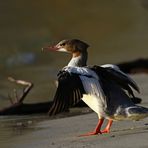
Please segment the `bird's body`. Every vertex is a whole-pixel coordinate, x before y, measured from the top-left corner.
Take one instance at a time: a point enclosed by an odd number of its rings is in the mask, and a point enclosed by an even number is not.
[[[113,120],[127,120],[129,119],[134,120],[138,120],[148,116],[148,109],[140,106],[135,105],[135,103],[131,99],[131,97],[134,101],[134,96],[132,88],[139,92],[137,84],[127,75],[121,71],[118,67],[114,65],[92,66],[86,66],[87,58],[87,51],[88,45],[80,40],[72,39],[74,40],[64,40],[60,42],[54,47],[47,47],[50,49],[60,51],[68,52],[72,53],[72,58],[67,66],[65,67],[59,72],[58,77],[59,84],[54,98],[54,102],[52,106],[49,111],[49,114],[56,114],[66,110],[71,106],[75,105],[77,103],[82,99],[90,108],[98,114],[99,121],[94,131],[85,135],[85,136],[90,135],[94,135],[100,133],[104,133],[109,132],[110,128],[112,124]],[[104,119],[108,119],[109,121],[107,127],[102,131],[100,130]]]
[[[62,71],[65,73],[60,75],[60,77],[65,77],[65,74],[74,75],[73,77],[79,77],[79,81],[81,81],[84,91],[81,98],[89,107],[98,114],[99,117],[101,117],[114,120],[128,120],[126,119],[139,120],[140,118],[144,118],[147,115],[143,107],[142,107],[135,105],[124,90],[122,90],[122,86],[115,80],[110,77],[111,78],[107,78],[110,73],[107,72],[108,68],[110,71],[110,67],[105,67],[107,68],[97,66],[93,67],[76,67],[66,66],[68,67],[64,67]],[[141,110],[138,114],[135,112],[135,109]],[[105,73],[105,71],[109,74],[105,76],[101,75]],[[120,83],[125,83],[125,85],[127,85],[125,80],[122,79],[123,82]],[[70,83],[74,83],[71,78],[70,82],[71,81]],[[98,70],[98,72],[97,73],[94,71]],[[130,82],[130,78],[129,80],[128,84]],[[133,82],[131,84],[135,85]],[[99,75],[96,74],[99,73]],[[122,74],[118,75],[121,76],[121,75]]]

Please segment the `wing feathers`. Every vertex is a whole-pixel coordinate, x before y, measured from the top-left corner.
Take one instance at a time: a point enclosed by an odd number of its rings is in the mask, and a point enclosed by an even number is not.
[[[74,73],[73,71],[73,67],[70,68],[70,71],[69,69],[60,71],[58,75],[58,85],[59,83],[54,99],[53,104],[50,109],[49,111],[49,115],[54,115],[67,110],[72,106],[78,103],[83,96],[83,94],[86,94],[88,89],[95,93],[96,90],[90,85],[86,85],[92,83],[93,79],[95,79],[95,83],[98,80],[97,91],[102,91],[102,93],[106,94],[107,100],[109,102],[107,84],[110,83],[118,84],[119,87],[124,90],[128,91],[129,95],[133,97],[133,101],[135,97],[132,88],[139,92],[139,89],[137,85],[130,77],[119,70],[107,67],[94,66],[92,67],[83,67],[81,70],[80,66],[77,71],[77,67],[74,67]],[[85,90],[84,91],[84,86],[86,86]],[[101,98],[99,94],[98,96],[100,98]],[[83,85],[82,83],[83,80]]]
[[[109,67],[105,67],[95,66],[90,69],[94,70],[97,73],[99,77],[102,82],[102,88],[103,86],[103,81],[108,81],[108,83],[115,83],[119,85],[122,89],[128,91],[129,97],[130,95],[133,99],[131,100],[134,100],[134,98],[136,99],[133,92],[132,88],[136,90],[138,92],[139,92],[139,88],[135,82],[127,75],[122,72],[123,71],[117,70]],[[132,102],[136,103],[134,101]],[[104,91],[106,91],[105,89]]]
[[[126,82],[133,88],[138,92],[140,92],[139,88],[135,82],[126,74],[119,70],[118,71],[114,69],[110,68],[108,68],[108,71],[118,78],[120,81],[124,80]]]
[[[55,95],[53,104],[50,109],[48,113],[50,114],[48,115],[54,115],[67,110],[72,106],[78,103],[82,97],[85,92],[83,85],[79,77],[79,75],[70,73],[65,71],[61,71],[59,75],[58,73],[58,80],[59,84]]]

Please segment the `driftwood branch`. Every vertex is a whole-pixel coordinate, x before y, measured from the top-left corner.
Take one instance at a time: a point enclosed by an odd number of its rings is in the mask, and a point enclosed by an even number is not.
[[[52,101],[46,102],[42,102],[30,104],[24,103],[23,102],[25,98],[31,90],[33,87],[33,83],[22,80],[17,80],[11,77],[8,77],[8,80],[17,84],[25,86],[25,87],[22,94],[18,98],[17,92],[18,91],[14,90],[15,101],[9,94],[9,100],[10,98],[11,105],[2,109],[0,109],[0,115],[19,115],[32,114],[43,113],[47,113],[51,106],[53,102]],[[87,106],[82,102],[81,102],[76,106],[78,107],[82,107]]]
[[[17,84],[19,84],[25,86],[26,86],[23,91],[22,95],[19,97],[18,98],[17,91],[15,88],[14,91],[14,97],[16,101],[16,103],[22,103],[26,96],[33,87],[33,83],[22,80],[17,80],[11,77],[8,77],[8,80]]]
[[[43,113],[47,113],[51,106],[53,102],[52,101],[46,102],[33,103],[31,104],[23,103],[23,102],[27,95],[31,90],[33,87],[33,83],[24,81],[25,80],[17,80],[11,77],[8,77],[8,80],[17,84],[22,85],[25,87],[22,94],[19,97],[16,89],[13,90],[13,92],[14,94],[12,98],[9,94],[11,105],[0,110],[0,115],[21,115],[28,114]],[[138,60],[116,64],[123,72],[130,74],[147,73],[148,73],[148,59],[138,59]],[[74,107],[84,107],[86,106],[84,102],[82,101],[81,101]],[[138,97],[137,100],[138,101],[140,102],[140,100]]]
[[[17,92],[14,88],[14,92],[13,90],[14,94],[14,98],[12,98],[9,94],[9,100],[10,98],[11,105],[0,110],[0,115],[12,115],[16,114],[19,115],[26,114],[43,113],[47,112],[50,107],[52,103],[53,102],[43,102],[31,104],[24,104],[23,102],[25,98],[30,91],[33,87],[33,83],[22,80],[17,80],[11,77],[8,77],[8,80],[17,84],[25,86],[25,87],[22,94],[18,97]]]

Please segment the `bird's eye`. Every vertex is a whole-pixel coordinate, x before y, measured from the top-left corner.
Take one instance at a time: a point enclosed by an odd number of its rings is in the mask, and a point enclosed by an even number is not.
[[[65,46],[65,43],[61,43],[60,46]]]

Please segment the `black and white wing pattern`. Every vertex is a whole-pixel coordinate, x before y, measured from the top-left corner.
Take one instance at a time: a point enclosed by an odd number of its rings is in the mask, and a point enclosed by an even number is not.
[[[103,66],[105,67],[101,66],[103,67],[97,66],[93,66],[91,69],[95,71],[98,75],[100,79],[100,80],[104,81],[113,82],[119,85],[122,89],[127,91],[130,96],[132,97],[134,103],[134,98],[139,100],[140,101],[139,99],[135,97],[133,92],[132,88],[138,92],[139,92],[139,88],[135,82],[127,75],[118,69],[114,68],[115,67]],[[103,85],[102,86],[103,88]]]
[[[128,86],[129,85],[138,92],[140,92],[140,90],[138,86],[134,80],[128,75],[120,70],[118,66],[116,65],[111,64],[107,64],[100,66],[106,68],[106,70],[116,77],[121,80],[121,79],[125,81],[127,84],[128,82]]]
[[[49,115],[54,115],[67,110],[69,109],[69,107],[73,106],[79,102],[85,92],[83,85],[79,77],[79,75],[73,73],[69,73],[68,71],[63,70],[59,72],[58,77],[58,87],[56,91],[56,93],[54,97],[53,105],[51,107],[49,111]]]

